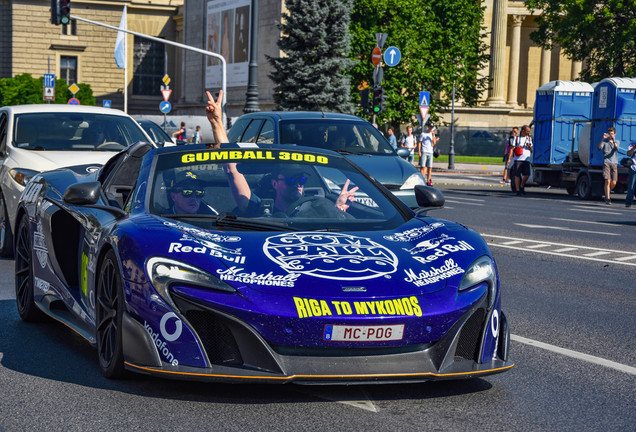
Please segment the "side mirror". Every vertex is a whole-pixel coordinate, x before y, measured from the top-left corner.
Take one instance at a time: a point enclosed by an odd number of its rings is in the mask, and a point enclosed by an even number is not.
[[[101,182],[81,182],[70,185],[66,190],[63,198],[64,202],[74,205],[93,205],[98,201],[101,190]]]
[[[410,154],[410,153],[409,149],[403,147],[399,147],[397,150],[397,152],[398,156],[399,156],[406,159]]]
[[[420,208],[418,212],[424,211],[431,208],[442,208],[445,202],[445,199],[441,191],[435,188],[427,186],[419,185],[415,185],[415,194],[416,200]]]

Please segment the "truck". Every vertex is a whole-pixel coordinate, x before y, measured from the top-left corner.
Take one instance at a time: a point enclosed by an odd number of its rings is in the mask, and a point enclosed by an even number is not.
[[[620,143],[618,154],[619,161],[626,156],[626,152],[629,145],[636,142],[636,78],[607,78],[593,84],[576,81],[552,81],[538,88],[534,109],[533,121],[534,131],[533,141],[532,174],[527,184],[540,186],[563,187],[570,194],[585,200],[600,199],[603,195],[603,154],[598,145],[610,126],[616,128],[616,138]],[[614,191],[621,194],[627,189],[627,169],[618,164],[618,181]]]

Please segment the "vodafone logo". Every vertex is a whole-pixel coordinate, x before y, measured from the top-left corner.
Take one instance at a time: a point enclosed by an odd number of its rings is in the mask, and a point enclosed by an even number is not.
[[[160,322],[160,331],[162,336],[166,341],[170,342],[174,341],[178,339],[182,332],[182,322],[175,313],[171,312],[165,314],[162,318]],[[167,328],[167,324],[170,319],[175,319],[174,328],[171,332]]]

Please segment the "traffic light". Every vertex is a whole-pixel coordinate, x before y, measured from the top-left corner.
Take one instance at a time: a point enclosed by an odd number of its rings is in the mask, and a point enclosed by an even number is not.
[[[379,86],[375,86],[373,90],[372,113],[377,115],[382,113],[386,111],[386,99],[387,97],[384,89]]]
[[[360,104],[364,112],[368,112],[371,108],[371,102],[369,98],[369,88],[358,92],[360,97]]]
[[[70,23],[71,19],[71,4],[70,0],[51,0],[51,23],[57,25],[61,24],[66,25]]]

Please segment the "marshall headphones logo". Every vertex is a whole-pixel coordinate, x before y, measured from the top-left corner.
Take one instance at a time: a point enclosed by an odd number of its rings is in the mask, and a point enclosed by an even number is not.
[[[343,234],[287,233],[268,238],[263,246],[263,250],[266,256],[285,270],[291,273],[297,273],[326,279],[349,280],[361,280],[375,278],[393,273],[397,270],[398,259],[389,249],[367,238]]]

